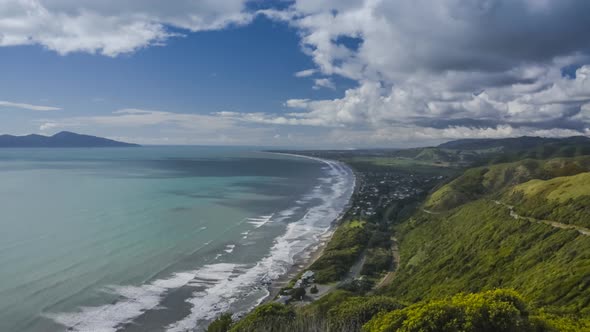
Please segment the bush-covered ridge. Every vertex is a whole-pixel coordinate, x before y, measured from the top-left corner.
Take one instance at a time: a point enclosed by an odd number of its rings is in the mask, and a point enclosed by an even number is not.
[[[422,301],[405,308],[378,315],[362,327],[364,332],[446,332],[463,331],[467,332],[474,331],[512,331],[516,332],[539,331],[548,331],[547,324],[537,319],[530,319],[527,305],[518,293],[508,290],[494,290],[475,294],[459,294],[452,297],[438,300]]]
[[[520,185],[516,186],[505,195],[504,201],[513,206],[515,211],[520,215],[541,220],[553,221],[565,224],[569,224],[586,228],[590,228],[590,173],[582,173],[577,175],[568,177],[560,177],[549,180],[533,180]]]
[[[446,214],[434,215],[424,213],[417,215],[400,229],[399,237],[401,242],[401,263],[395,279],[389,289],[388,294],[410,303],[426,298],[444,297],[461,292],[473,292],[501,287],[514,288],[533,301],[534,305],[547,307],[557,312],[590,315],[590,237],[573,230],[564,230],[545,225],[511,217],[508,210],[486,199],[482,199],[467,204]]]
[[[571,332],[586,331],[590,326],[590,321],[549,314],[542,310],[536,310],[519,294],[513,290],[498,289],[468,294],[462,293],[449,297],[419,301],[406,307],[399,304],[394,298],[383,296],[370,296],[358,297],[342,291],[337,291],[309,306],[296,308],[274,303],[262,305],[237,322],[233,322],[228,315],[222,315],[209,326],[207,332],[368,332],[444,332],[449,331],[480,332],[555,332],[560,331]]]
[[[590,156],[572,158],[562,158],[546,160],[537,160],[529,159],[520,161],[470,169],[460,176],[432,194],[425,203],[425,208],[436,211],[445,211],[490,194],[498,194],[510,187],[535,179],[546,180],[557,177],[574,175],[590,171]]]

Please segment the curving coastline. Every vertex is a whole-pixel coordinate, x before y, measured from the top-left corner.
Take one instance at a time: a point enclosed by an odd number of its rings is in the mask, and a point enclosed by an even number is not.
[[[352,200],[358,189],[358,180],[354,170],[343,162],[302,155],[278,152],[266,152],[273,154],[302,158],[313,160],[327,164],[334,163],[346,168],[350,173],[352,177],[352,191],[347,201],[339,215],[332,221],[330,226],[324,233],[320,235],[320,240],[309,248],[299,257],[295,260],[288,272],[271,282],[268,288],[269,292],[268,296],[257,305],[273,301],[279,293],[281,289],[285,287],[292,279],[302,272],[310,267],[323,253],[325,248],[330,241],[337,226],[342,220],[351,207]]]

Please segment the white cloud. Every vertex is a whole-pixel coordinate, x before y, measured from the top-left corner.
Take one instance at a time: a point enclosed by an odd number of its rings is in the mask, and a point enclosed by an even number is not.
[[[307,69],[295,73],[294,76],[299,78],[308,77],[309,77],[315,74],[316,72],[316,70],[314,69]]]
[[[251,113],[229,112],[219,112],[213,114],[222,118],[234,120],[242,122],[262,124],[280,125],[313,126],[340,126],[340,124],[335,124],[331,125],[326,123],[321,119],[318,118],[308,117],[306,113],[290,113],[284,116],[278,115],[273,115],[262,113]]]
[[[377,133],[384,140],[393,127],[397,134],[407,132],[415,139],[432,137],[443,138],[479,137],[530,134],[562,135],[567,134],[587,134],[590,122],[585,110],[590,100],[590,44],[585,36],[590,27],[590,3],[582,0],[551,1],[453,0],[430,1],[424,0],[328,0],[324,1],[296,0],[290,8],[282,14],[272,13],[269,17],[287,22],[299,30],[303,51],[312,58],[318,69],[318,74],[341,76],[358,81],[358,87],[347,90],[343,97],[330,100],[295,99],[286,101],[285,107],[299,109],[298,113],[282,115],[282,122],[304,119],[320,126],[345,126],[348,132],[356,132],[371,138]],[[562,67],[580,65],[573,80],[562,76]],[[330,81],[316,81],[315,88],[332,86]]]
[[[125,132],[126,141],[137,142],[143,144],[226,144],[239,145],[250,144],[265,145],[277,134],[274,129],[266,126],[255,127],[238,119],[233,118],[228,115],[178,113],[154,110],[129,108],[117,110],[107,115],[68,117],[36,120],[41,132],[56,132],[62,130],[69,130],[111,137],[123,137],[120,133]]]
[[[277,137],[275,141],[304,144],[323,141],[350,145],[421,141],[425,142],[466,137],[500,137],[529,134],[558,136],[590,133],[590,44],[586,36],[590,28],[590,2],[583,0],[543,1],[537,0],[398,0],[294,0],[286,10],[265,10],[253,13],[246,9],[246,0],[216,0],[163,2],[155,0],[104,1],[84,0],[0,0],[0,45],[39,44],[63,54],[80,51],[114,56],[164,42],[172,36],[170,27],[196,31],[211,30],[249,23],[256,14],[262,13],[273,19],[286,22],[296,29],[301,39],[301,48],[314,62],[314,68],[294,73],[296,77],[313,77],[314,88],[335,88],[333,78],[337,75],[356,81],[359,85],[349,89],[339,98],[323,100],[291,99],[285,102],[285,108],[296,110],[283,113],[250,113],[224,112],[202,115],[127,109],[105,116],[72,118],[44,122],[46,131],[63,126],[93,126],[139,128],[154,126],[172,131],[172,137],[180,132],[196,132],[214,137],[236,138],[240,133],[254,141]],[[562,69],[567,66],[577,68],[574,79],[562,77]],[[304,133],[289,132],[290,126]]]
[[[6,101],[0,101],[0,107],[12,108],[16,108],[29,110],[36,111],[54,111],[61,110],[62,108],[50,106],[35,105],[24,103],[18,103]]]
[[[233,25],[241,25],[249,23],[254,14],[246,12],[245,5],[246,0],[182,0],[167,2],[156,0],[129,0],[123,1],[109,0],[0,0],[0,46],[9,46],[38,44],[61,54],[76,52],[98,53],[109,56],[116,56],[122,53],[132,52],[143,47],[160,44],[176,34],[169,32],[168,26],[192,31],[217,30]]]
[[[314,84],[313,89],[318,89],[325,88],[334,89],[336,88],[334,83],[331,79],[327,78],[320,78],[314,80]]]
[[[216,116],[208,115],[168,112],[162,111],[128,108],[118,110],[109,115],[85,116],[64,118],[56,121],[55,120],[41,121],[46,128],[58,128],[88,126],[99,126],[128,128],[154,126],[173,125],[181,128],[213,131],[230,127],[230,122],[222,118]]]

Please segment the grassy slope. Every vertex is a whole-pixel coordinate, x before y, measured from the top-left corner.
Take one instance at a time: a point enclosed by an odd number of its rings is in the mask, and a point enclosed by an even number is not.
[[[412,219],[401,232],[401,265],[396,278],[390,288],[389,293],[410,303],[425,298],[435,298],[462,292],[471,292],[502,287],[514,288],[538,306],[550,307],[554,310],[590,314],[590,237],[582,235],[575,231],[560,230],[549,226],[511,218],[506,210],[491,202],[481,199],[467,204],[446,214],[436,215],[421,214]]]
[[[548,225],[511,218],[507,208],[494,203],[491,199],[513,199],[513,186],[522,184],[519,188],[531,193],[546,193],[546,189],[537,191],[541,183],[559,183],[558,187],[570,184],[581,185],[571,192],[584,197],[585,171],[590,170],[590,156],[543,161],[533,160],[497,165],[470,170],[432,195],[428,201],[428,207],[436,209],[436,214],[420,212],[398,227],[397,235],[401,244],[401,263],[395,280],[384,292],[393,301],[408,305],[408,310],[446,301],[441,299],[463,292],[469,293],[501,288],[513,288],[523,294],[533,313],[553,327],[541,331],[581,331],[590,327],[590,237],[573,230],[558,229]],[[290,331],[323,331],[331,324],[328,313],[335,317],[350,295],[337,290],[316,303],[297,310],[295,321],[306,322],[305,328],[289,328]],[[376,319],[386,316],[373,314],[387,301],[379,300],[379,304],[367,310],[361,307],[355,315],[345,313],[355,321],[345,323],[349,331],[359,331],[359,325],[372,316]],[[541,182],[530,179],[549,179],[553,177],[580,174],[575,178],[565,178]],[[432,316],[413,319],[418,323],[432,323]],[[273,331],[283,331],[276,326],[285,327],[284,321],[277,325],[272,314]],[[351,223],[344,230],[360,229],[359,224]],[[434,314],[439,317],[441,312],[437,306]],[[329,272],[333,267],[332,262],[326,266]],[[335,246],[337,251],[345,248]],[[347,235],[342,239],[353,239]],[[411,331],[424,329],[406,329]]]
[[[399,228],[399,237],[401,244],[401,266],[388,293],[411,303],[424,298],[435,298],[462,292],[472,292],[496,288],[515,288],[536,306],[549,308],[550,311],[580,314],[590,318],[590,237],[573,230],[558,229],[547,225],[512,218],[507,209],[492,202],[492,198],[519,204],[515,207],[520,214],[542,219],[574,223],[585,227],[590,218],[590,173],[581,173],[590,169],[590,156],[547,160],[529,160],[472,169],[432,194],[424,206],[439,213],[419,213]]]
[[[590,173],[582,173],[574,176],[564,177],[559,177],[548,180],[532,180],[514,187],[504,195],[502,200],[514,206],[517,213],[521,215],[543,220],[549,220],[583,227],[590,228]]]
[[[559,177],[548,180],[532,180],[526,183],[516,186],[513,190],[513,192],[522,192],[526,198],[530,198],[541,195],[545,196],[550,201],[564,202],[570,199],[575,199],[588,194],[590,186],[590,173],[582,173],[574,176],[564,177]]]
[[[570,158],[560,158],[548,160],[538,160],[528,159],[522,161],[469,169],[462,175],[431,195],[425,204],[425,208],[436,211],[445,211],[490,194],[497,194],[510,187],[519,184],[535,179],[550,179],[556,177],[574,175],[584,172],[590,171],[590,156]]]

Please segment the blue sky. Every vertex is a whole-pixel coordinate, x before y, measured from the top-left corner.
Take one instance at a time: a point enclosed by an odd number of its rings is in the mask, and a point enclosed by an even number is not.
[[[456,138],[530,135],[551,136],[588,135],[590,118],[590,47],[586,36],[590,6],[584,1],[567,0],[559,3],[537,0],[475,0],[471,2],[444,0],[435,5],[428,2],[355,0],[318,2],[309,0],[266,2],[241,0],[196,1],[180,0],[165,6],[158,1],[96,2],[88,0],[28,1],[8,0],[0,3],[0,133],[19,134],[38,133],[50,135],[63,129],[148,144],[231,144],[323,147],[410,146],[434,144]]]
[[[58,54],[38,45],[9,47],[0,49],[1,58],[0,67],[4,79],[0,81],[1,99],[40,105],[51,105],[62,109],[57,112],[46,112],[43,117],[49,120],[56,118],[107,114],[120,109],[132,108],[196,114],[208,114],[222,111],[280,113],[285,111],[284,102],[291,98],[335,98],[355,82],[341,78],[337,88],[314,89],[313,79],[296,77],[294,73],[313,67],[313,61],[301,51],[296,31],[283,22],[274,22],[261,15],[249,25],[220,31],[189,33],[181,30],[175,30],[184,35],[166,40],[166,45],[146,48],[133,53],[114,57],[84,53]],[[6,107],[0,114],[0,132],[18,134],[40,132],[38,122],[39,114],[35,112],[26,112],[16,107]],[[58,129],[46,131],[51,135]]]

